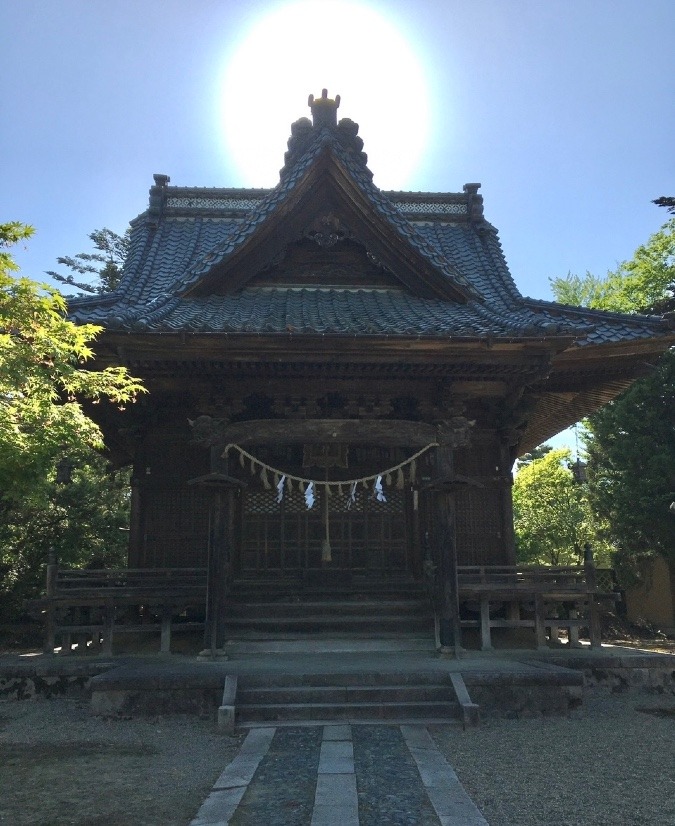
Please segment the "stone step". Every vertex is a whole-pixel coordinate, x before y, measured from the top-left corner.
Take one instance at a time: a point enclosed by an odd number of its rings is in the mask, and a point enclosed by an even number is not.
[[[420,635],[399,634],[395,633],[387,634],[380,633],[375,636],[371,633],[333,634],[327,637],[319,633],[284,633],[241,631],[225,643],[225,652],[231,656],[237,656],[263,654],[283,654],[322,655],[334,653],[356,653],[361,654],[378,653],[431,652],[435,651],[435,640],[432,632]]]
[[[238,692],[262,689],[335,688],[417,688],[429,688],[440,686],[446,691],[448,697],[453,696],[452,681],[444,672],[439,675],[438,671],[387,671],[347,670],[341,671],[310,673],[297,673],[278,672],[263,674],[241,674],[238,678]]]
[[[366,703],[370,704],[413,703],[426,703],[430,702],[445,703],[449,702],[453,693],[451,686],[437,684],[409,685],[357,685],[347,686],[341,685],[311,686],[303,685],[250,688],[239,689],[236,702],[245,706],[260,705],[336,704],[338,705]]]
[[[316,703],[237,705],[237,721],[242,724],[254,722],[278,722],[291,720],[304,721],[345,720],[349,719],[370,720],[400,720],[457,719],[459,715],[459,705],[455,702],[437,702],[357,703]]]
[[[282,723],[289,721],[323,721],[357,719],[374,721],[391,720],[439,720],[459,718],[461,709],[451,682],[447,677],[434,672],[345,671],[334,673],[288,673],[257,675],[239,675],[236,696],[236,720],[244,725],[266,722]]]

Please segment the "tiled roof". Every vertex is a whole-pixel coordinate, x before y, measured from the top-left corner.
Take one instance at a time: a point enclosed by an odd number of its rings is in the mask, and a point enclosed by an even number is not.
[[[507,268],[496,230],[482,218],[482,199],[476,195],[477,185],[467,185],[464,193],[384,193],[375,187],[358,144],[353,145],[334,129],[322,128],[305,141],[304,151],[291,154],[277,187],[271,190],[191,189],[166,186],[164,180],[151,189],[150,209],[132,223],[131,247],[122,281],[116,291],[108,295],[71,300],[69,313],[75,321],[99,323],[110,329],[153,332],[190,331],[266,334],[290,332],[341,335],[376,335],[497,338],[567,336],[582,344],[596,344],[665,335],[667,326],[658,319],[585,310],[521,297]],[[259,287],[249,285],[226,295],[191,295],[188,289],[236,251],[284,204],[322,152],[331,152],[367,199],[372,212],[444,277],[465,291],[467,303],[440,298],[424,298],[405,288]]]
[[[524,329],[536,323],[536,315],[525,310],[510,317],[492,312],[481,303],[460,304],[418,297],[403,289],[252,287],[231,294],[185,299],[175,296],[160,297],[144,306],[142,310],[126,308],[120,304],[105,308],[105,314],[95,319],[110,329],[205,332],[276,333],[290,332],[341,335],[396,335],[458,337],[518,337],[524,334],[544,335],[546,330]]]

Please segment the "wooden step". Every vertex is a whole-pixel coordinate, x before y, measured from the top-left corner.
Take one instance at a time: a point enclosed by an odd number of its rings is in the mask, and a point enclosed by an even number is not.
[[[355,616],[321,615],[315,615],[292,617],[230,617],[227,622],[228,635],[240,630],[303,632],[318,632],[361,631],[373,635],[384,632],[401,632],[424,631],[433,632],[433,619],[429,617],[386,615]]]
[[[233,618],[258,617],[262,616],[287,618],[329,613],[336,616],[367,615],[430,615],[430,606],[428,600],[415,599],[409,600],[330,600],[300,599],[291,601],[287,600],[269,601],[230,601],[228,608],[228,615]]]

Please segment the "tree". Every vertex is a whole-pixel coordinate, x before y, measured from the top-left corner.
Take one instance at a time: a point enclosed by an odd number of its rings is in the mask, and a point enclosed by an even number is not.
[[[542,458],[548,454],[553,449],[551,445],[547,444],[543,444],[536,447],[529,453],[527,453],[518,458],[518,469],[531,464],[534,461]]]
[[[99,294],[109,292],[116,288],[121,279],[124,263],[128,254],[130,245],[130,232],[129,228],[122,236],[107,228],[92,231],[88,237],[93,241],[96,253],[80,253],[73,256],[58,257],[57,262],[68,267],[72,271],[67,277],[53,271],[46,271],[50,276],[61,283],[77,287],[85,292]],[[75,279],[73,272],[80,276],[95,277],[94,284]]]
[[[85,464],[93,463],[92,452],[103,445],[100,429],[84,412],[80,401],[85,399],[122,406],[134,401],[144,387],[121,366],[92,371],[85,366],[93,357],[92,343],[101,329],[93,325],[78,326],[67,320],[65,300],[56,289],[16,275],[18,268],[7,250],[12,245],[32,235],[33,229],[17,223],[0,224],[0,540],[3,544],[2,571],[13,582],[31,558],[27,542],[18,539],[17,529],[22,518],[24,538],[32,529],[34,540],[40,532],[34,527],[47,519],[45,486],[53,483],[56,464],[64,457],[77,458]],[[7,553],[25,551],[26,558],[9,563]],[[35,541],[30,548],[38,549],[44,561],[45,548]],[[82,521],[77,527],[82,536],[89,528]],[[26,513],[33,513],[31,527],[26,522]]]
[[[669,196],[662,196],[652,201],[652,203],[665,208],[671,213],[675,214],[675,197]]]
[[[44,478],[37,478],[23,496],[5,502],[0,515],[0,618],[8,621],[20,615],[25,600],[37,595],[44,586],[44,564],[53,549],[60,563],[72,567],[101,567],[124,564],[127,548],[130,495],[128,469],[114,470],[99,452],[84,446],[70,450],[66,457],[72,469],[72,479],[67,483],[58,479],[64,463],[46,468]]]
[[[100,430],[84,413],[79,400],[85,398],[96,401],[107,399],[120,406],[133,401],[144,388],[122,367],[111,367],[100,371],[87,369],[85,365],[94,355],[91,344],[102,328],[90,324],[78,326],[66,319],[66,302],[56,289],[11,274],[17,269],[10,255],[4,251],[0,260],[0,490],[6,499],[29,484],[37,473],[66,446],[84,444],[100,447],[102,443]],[[30,237],[33,229],[15,224],[0,225],[0,248],[6,248],[20,239]]]
[[[662,313],[675,308],[675,217],[664,224],[645,244],[638,247],[632,259],[621,263],[615,271],[610,271],[603,279],[587,272],[583,277],[569,273],[566,278],[549,279],[556,300],[566,304],[625,313],[643,312]]]
[[[641,560],[656,552],[663,554],[675,565],[675,516],[668,507],[675,498],[675,353],[671,352],[665,355],[653,373],[637,382],[625,393],[588,419],[585,441],[588,458],[588,492],[590,505],[605,523],[607,535],[616,548],[615,563],[624,578],[639,572]],[[597,309],[656,312],[675,309],[675,219],[671,219],[637,250],[633,258],[603,279],[570,277],[552,281],[553,290],[560,301],[574,300]]]
[[[607,564],[611,547],[602,540],[600,530],[589,507],[585,487],[576,482],[571,467],[571,451],[564,449],[546,451],[542,456],[519,468],[515,478],[513,491],[514,509],[514,520],[517,542],[517,553],[520,562],[557,565],[575,565],[583,561],[583,543],[590,542],[595,549],[596,561]]]
[[[586,442],[589,498],[595,510],[605,518],[617,549],[616,563],[625,576],[638,574],[641,560],[658,551],[675,565],[675,515],[668,509],[675,498],[675,352],[665,355],[653,374],[637,382],[619,398],[589,418]]]

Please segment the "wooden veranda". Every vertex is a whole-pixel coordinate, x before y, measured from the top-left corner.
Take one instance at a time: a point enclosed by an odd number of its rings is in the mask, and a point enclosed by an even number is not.
[[[44,654],[53,654],[58,648],[62,654],[92,650],[108,655],[114,652],[114,641],[120,634],[159,634],[159,653],[170,653],[173,630],[204,630],[206,648],[214,637],[209,626],[212,621],[207,600],[208,572],[206,568],[160,569],[66,569],[53,562],[48,565],[46,596],[31,603],[32,608],[42,613],[45,623]],[[586,630],[591,647],[600,646],[600,609],[603,602],[616,600],[613,571],[606,568],[596,568],[591,559],[585,565],[560,567],[532,566],[457,566],[454,593],[449,600],[455,607],[452,616],[456,654],[461,651],[463,630],[479,629],[481,650],[492,649],[492,629],[532,629],[532,646],[543,649],[548,643],[560,643],[560,631],[565,631],[569,647],[578,646],[581,631]],[[446,599],[437,595],[430,571],[427,585],[436,620],[436,648],[441,648],[439,629]],[[294,591],[294,599],[301,599],[302,585]]]

